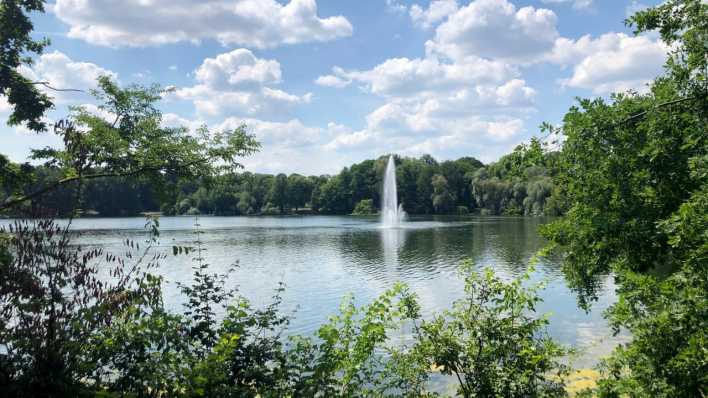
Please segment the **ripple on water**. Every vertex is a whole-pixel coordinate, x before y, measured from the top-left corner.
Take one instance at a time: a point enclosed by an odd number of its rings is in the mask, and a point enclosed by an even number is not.
[[[471,259],[478,268],[490,267],[506,280],[525,272],[530,260],[543,244],[536,230],[545,219],[516,217],[412,217],[395,229],[381,229],[376,218],[310,216],[306,217],[200,217],[201,239],[206,250],[205,258],[215,272],[223,272],[236,261],[240,265],[229,280],[230,286],[238,286],[241,293],[258,305],[267,305],[280,281],[287,285],[283,293],[284,311],[295,311],[289,333],[310,334],[334,312],[347,294],[352,294],[358,304],[370,302],[397,281],[405,282],[418,295],[425,317],[445,308],[462,294],[462,282],[457,272],[459,264],[466,259]],[[586,363],[590,363],[615,342],[600,312],[614,300],[612,280],[602,282],[600,299],[589,314],[577,308],[575,295],[566,287],[558,262],[546,259],[537,264],[533,281],[547,280],[547,287],[541,294],[544,300],[539,306],[539,312],[553,312],[549,332],[563,342],[570,344],[594,341],[602,335],[601,349],[590,349]],[[127,238],[138,241],[145,239],[144,218],[82,219],[73,221],[72,228],[81,233],[76,242],[84,245],[97,246],[119,253],[123,251],[121,242]],[[180,310],[182,299],[174,283],[191,280],[190,256],[170,257],[159,270],[169,282],[165,289],[165,298],[171,309]],[[190,245],[194,239],[192,217],[161,217],[161,250],[169,251],[171,245]]]

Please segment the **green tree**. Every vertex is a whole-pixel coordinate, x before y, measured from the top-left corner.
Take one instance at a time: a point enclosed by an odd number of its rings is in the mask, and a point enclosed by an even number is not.
[[[155,244],[158,224],[150,224],[151,237],[141,251],[135,242],[127,241],[127,255],[120,257],[96,248],[84,251],[70,241],[69,225],[59,227],[41,213],[31,221],[16,221],[9,229],[4,226],[0,234],[10,236],[2,241],[0,271],[0,375],[4,393],[11,396],[82,396],[98,386],[106,375],[104,352],[95,349],[92,339],[108,325],[123,322],[126,317],[135,323],[150,324],[148,314],[159,309],[161,298],[160,279],[147,272],[165,256],[151,250]],[[76,107],[71,117],[55,126],[64,141],[63,147],[34,150],[33,157],[47,161],[41,172],[50,172],[42,185],[28,193],[8,198],[0,207],[14,209],[31,201],[34,209],[68,188],[105,178],[143,177],[160,185],[166,175],[199,177],[238,167],[237,156],[253,153],[259,146],[241,127],[235,131],[210,133],[204,127],[194,135],[184,128],[161,128],[161,115],[155,106],[160,90],[156,87],[145,89],[135,86],[123,90],[106,78],[101,78],[96,94],[109,120]],[[77,210],[77,195],[62,196],[62,204]],[[109,282],[99,278],[99,266],[112,277]]]
[[[273,181],[269,195],[269,202],[271,203],[279,209],[280,214],[284,214],[286,208],[288,204],[288,183],[287,176],[281,173],[277,175]]]
[[[352,214],[357,215],[369,215],[376,214],[377,212],[373,204],[373,199],[365,199],[358,202],[353,211]]]
[[[48,39],[34,40],[31,36],[33,25],[28,14],[32,12],[44,12],[44,0],[3,0],[0,4],[0,95],[5,96],[13,110],[8,119],[8,124],[15,125],[25,123],[30,130],[40,132],[46,129],[46,122],[40,120],[46,111],[53,106],[51,99],[36,87],[42,82],[32,82],[20,73],[19,66],[30,66],[32,62],[31,54],[41,54],[43,50],[49,43]],[[52,82],[44,82],[47,87]]]
[[[422,168],[418,176],[416,181],[418,212],[426,214],[432,213],[434,210],[432,199],[433,195],[432,182],[433,177],[437,163],[434,166],[427,163]]]
[[[457,392],[462,397],[566,397],[563,380],[569,369],[561,363],[561,358],[569,352],[545,334],[548,317],[535,314],[536,305],[540,300],[536,290],[541,286],[523,287],[529,273],[511,282],[504,282],[488,270],[478,273],[473,270],[471,262],[467,262],[460,268],[465,281],[465,296],[453,304],[453,308],[415,326],[417,340],[414,350],[419,351],[428,362],[430,367],[438,368],[443,374],[454,375],[458,381]]]
[[[347,189],[347,184],[343,182],[341,176],[337,176],[331,178],[320,187],[320,194],[318,199],[319,209],[321,212],[333,214],[348,214],[351,210],[348,203],[350,196]]]
[[[432,179],[432,185],[433,189],[432,200],[433,205],[437,213],[449,213],[455,204],[455,198],[448,185],[448,182],[444,176],[440,175],[434,175]]]
[[[312,185],[309,179],[303,176],[296,174],[292,174],[288,177],[287,184],[287,195],[290,206],[296,210],[305,206],[308,202],[312,194]]]
[[[144,88],[135,86],[123,89],[106,77],[100,77],[99,90],[93,92],[100,103],[99,107],[110,119],[95,114],[82,107],[74,108],[70,118],[58,124],[55,129],[65,143],[62,148],[47,147],[33,151],[32,157],[37,160],[45,160],[47,164],[60,170],[59,178],[34,192],[9,199],[0,206],[0,210],[14,206],[39,197],[62,186],[82,184],[89,180],[111,177],[144,177],[157,186],[163,182],[165,173],[193,178],[241,167],[236,158],[254,153],[260,146],[243,126],[232,131],[211,132],[204,126],[193,135],[185,128],[166,128],[161,126],[161,114],[156,107],[161,91],[159,87]]]
[[[566,114],[561,131],[565,136],[558,183],[571,206],[564,217],[545,228],[544,233],[564,254],[564,271],[571,285],[581,293],[581,300],[594,297],[597,278],[611,272],[618,283],[619,300],[606,314],[616,329],[625,328],[631,332],[633,341],[619,347],[604,365],[604,377],[596,394],[603,397],[699,397],[708,390],[708,354],[706,350],[708,323],[708,278],[706,193],[708,180],[708,89],[706,85],[708,42],[708,4],[698,0],[671,0],[633,15],[628,21],[640,33],[656,29],[672,49],[665,73],[653,82],[647,94],[630,93],[613,95],[610,104],[602,99],[582,100]]]

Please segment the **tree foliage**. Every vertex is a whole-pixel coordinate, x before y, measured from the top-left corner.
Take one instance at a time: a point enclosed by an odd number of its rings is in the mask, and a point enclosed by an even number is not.
[[[0,234],[8,236],[2,251],[6,253],[0,266],[0,379],[5,394],[12,397],[33,396],[84,396],[105,375],[104,370],[96,364],[95,352],[89,342],[93,334],[107,327],[129,307],[139,311],[160,301],[159,278],[149,273],[165,255],[152,250],[156,243],[157,223],[148,223],[150,235],[141,251],[139,243],[126,240],[126,255],[116,255],[97,248],[84,249],[71,244],[71,233],[68,226],[59,226],[48,218],[35,221],[16,221],[7,228],[0,229]],[[101,277],[100,272],[107,272],[112,276],[111,281]]]
[[[81,187],[85,181],[109,177],[137,177],[150,180],[155,185],[164,181],[166,176],[197,178],[240,167],[237,158],[251,154],[260,147],[243,126],[232,131],[210,132],[204,125],[193,135],[185,127],[171,128],[162,126],[162,116],[155,103],[160,99],[161,89],[156,86],[148,88],[136,86],[121,89],[107,77],[100,77],[99,88],[93,93],[101,103],[98,107],[99,112],[93,112],[84,107],[75,107],[69,118],[55,125],[55,133],[61,137],[64,145],[60,148],[49,147],[33,150],[32,159],[44,161],[44,165],[57,179],[29,193],[11,191],[1,208],[7,208],[23,204],[30,200],[41,200],[41,196],[58,188],[71,184]]]
[[[601,99],[582,100],[566,114],[561,131],[565,136],[557,185],[562,187],[570,206],[565,216],[545,229],[544,233],[563,253],[565,275],[584,300],[593,297],[598,278],[613,273],[618,284],[619,300],[606,314],[616,329],[625,328],[631,332],[633,341],[619,347],[603,367],[605,376],[596,392],[599,396],[672,397],[698,397],[708,391],[706,339],[708,327],[708,237],[707,186],[708,146],[708,88],[705,83],[708,46],[708,3],[696,1],[669,1],[636,14],[627,21],[640,33],[656,29],[672,48],[665,74],[653,81],[647,94],[629,93],[612,95],[610,103]]]
[[[38,132],[46,130],[46,122],[41,119],[47,110],[53,106],[51,99],[37,88],[37,82],[32,82],[21,74],[20,67],[32,65],[32,53],[40,55],[49,43],[48,39],[34,40],[31,36],[33,25],[28,13],[35,12],[44,12],[44,0],[1,0],[0,5],[0,95],[5,96],[12,110],[7,122],[11,125],[26,124],[29,129]]]
[[[83,210],[106,216],[131,215],[158,210],[168,215],[179,214],[249,215],[258,214],[284,214],[292,212],[312,212],[324,214],[351,214],[362,200],[370,200],[374,209],[379,209],[380,205],[386,156],[375,160],[367,160],[353,165],[334,176],[271,175],[246,172],[236,172],[219,169],[199,174],[171,171],[145,174],[141,176],[96,180],[84,179],[82,192],[78,192]],[[439,163],[431,157],[411,158],[397,158],[397,181],[399,200],[409,214],[444,214],[459,213],[458,209],[466,208],[468,212],[485,214],[536,215],[559,215],[565,210],[563,198],[551,179],[556,167],[556,152],[543,150],[534,139],[530,146],[520,145],[514,152],[487,166],[473,158],[467,157]],[[34,167],[8,163],[8,167],[16,171],[25,166],[24,175],[33,177],[23,187],[25,196],[63,178],[65,169],[53,165]],[[54,203],[56,213],[65,214],[67,210],[58,205],[68,200],[57,200],[57,196],[67,196],[75,193],[74,189],[62,188],[47,196],[44,204]],[[5,186],[5,192],[13,192],[13,182],[18,178],[9,178]],[[536,150],[535,157],[525,154]],[[527,159],[520,163],[509,159]]]
[[[528,274],[507,283],[496,277],[490,269],[478,274],[473,270],[471,263],[467,262],[462,267],[462,275],[465,280],[465,296],[453,304],[452,309],[416,326],[417,342],[416,349],[444,374],[454,375],[458,381],[457,392],[462,397],[566,397],[563,380],[569,369],[558,360],[569,352],[544,334],[548,318],[535,313],[536,304],[541,300],[536,293],[539,286],[527,288],[522,285],[528,280]]]

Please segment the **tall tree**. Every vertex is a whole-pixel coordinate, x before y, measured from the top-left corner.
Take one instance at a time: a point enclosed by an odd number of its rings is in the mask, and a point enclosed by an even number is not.
[[[708,87],[706,83],[708,44],[708,4],[699,0],[669,0],[656,7],[638,12],[627,21],[640,33],[657,30],[672,50],[665,73],[653,82],[647,94],[627,93],[613,95],[610,104],[602,99],[582,100],[566,114],[561,130],[565,138],[558,181],[571,205],[566,216],[546,228],[544,233],[564,254],[564,271],[571,284],[584,296],[592,298],[599,277],[613,272],[618,283],[619,300],[607,313],[615,329],[627,328],[633,337],[631,342],[618,348],[604,366],[605,374],[596,393],[602,397],[700,397],[708,390],[708,298],[708,172]]]
[[[292,174],[288,176],[287,185],[287,190],[288,204],[296,209],[304,207],[311,197],[312,187],[310,180],[303,176],[298,174]]]
[[[288,183],[287,176],[281,173],[276,176],[273,182],[269,195],[269,200],[274,206],[278,207],[281,214],[283,214],[288,203]]]

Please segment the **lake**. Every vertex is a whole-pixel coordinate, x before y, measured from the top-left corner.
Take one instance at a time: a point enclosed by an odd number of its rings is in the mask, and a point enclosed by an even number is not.
[[[544,218],[514,217],[412,217],[401,229],[381,229],[377,218],[337,216],[304,216],[300,217],[199,217],[206,260],[217,273],[235,263],[239,265],[229,282],[231,286],[239,286],[239,292],[257,305],[267,304],[279,282],[285,283],[284,310],[295,311],[289,333],[311,334],[331,314],[336,312],[343,297],[352,293],[357,303],[368,303],[397,281],[405,282],[418,296],[425,316],[441,310],[461,295],[463,286],[457,268],[464,259],[471,259],[478,268],[490,267],[503,278],[511,278],[525,272],[533,255],[545,244],[537,232],[538,226],[551,220]],[[601,313],[615,300],[614,287],[610,276],[602,283],[599,299],[588,314],[578,307],[575,295],[567,288],[558,263],[545,260],[537,264],[531,280],[547,282],[538,311],[551,313],[550,334],[561,342],[581,348],[583,353],[573,362],[576,367],[591,367],[624,337],[613,337]],[[145,240],[144,218],[88,218],[73,220],[72,228],[81,232],[78,242],[83,245],[98,246],[115,253],[122,253],[124,239]],[[170,308],[179,312],[182,302],[174,282],[189,282],[191,278],[191,257],[183,255],[166,259],[158,271],[166,278],[165,299]],[[194,245],[194,217],[161,217],[160,222],[160,249],[171,252],[171,245]]]

